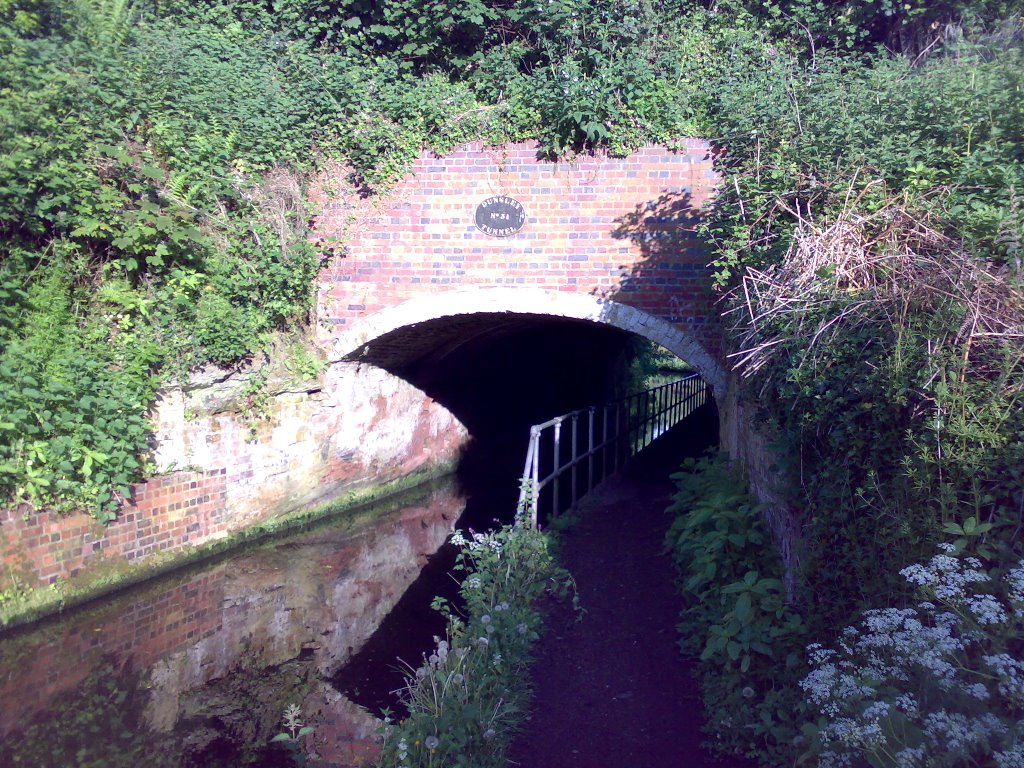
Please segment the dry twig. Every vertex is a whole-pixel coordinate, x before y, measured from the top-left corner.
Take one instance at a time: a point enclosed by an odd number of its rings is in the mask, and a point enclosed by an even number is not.
[[[888,324],[898,332],[904,325],[911,307],[922,313],[953,309],[963,316],[959,328],[929,342],[933,353],[945,346],[958,347],[966,367],[971,365],[972,351],[988,342],[1024,338],[1024,292],[1005,266],[984,262],[965,252],[959,244],[938,231],[927,216],[909,210],[904,201],[895,200],[871,214],[857,210],[862,193],[849,201],[843,213],[825,226],[818,226],[799,210],[788,209],[798,223],[792,244],[781,264],[763,271],[750,269],[735,296],[735,326],[740,348],[730,356],[736,369],[746,376],[755,374],[786,349],[786,342],[796,338],[808,339],[800,365],[815,359],[815,351],[843,327]]]

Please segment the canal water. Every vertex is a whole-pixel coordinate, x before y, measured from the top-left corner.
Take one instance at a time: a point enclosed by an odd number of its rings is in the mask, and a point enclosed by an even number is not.
[[[455,526],[484,528],[497,517],[511,518],[515,496],[515,474],[472,471],[472,453],[464,463],[481,482],[475,492],[454,475],[373,506],[343,513],[300,532],[209,561],[0,638],[0,766],[107,766],[292,766],[287,748],[270,740],[281,731],[284,708],[296,703],[306,715],[319,757],[333,765],[360,765],[372,759],[379,712],[401,708],[395,691],[403,684],[403,662],[415,666],[444,628],[443,618],[429,607],[434,594],[456,595],[457,585],[449,572],[456,553],[446,541]],[[478,458],[486,467],[514,466],[490,456]]]

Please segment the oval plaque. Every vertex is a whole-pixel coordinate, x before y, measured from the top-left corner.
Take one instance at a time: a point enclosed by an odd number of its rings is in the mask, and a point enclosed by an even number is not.
[[[526,219],[526,213],[521,203],[513,198],[505,196],[497,196],[486,199],[477,206],[475,220],[477,228],[485,234],[494,237],[506,237],[515,234],[524,226]]]

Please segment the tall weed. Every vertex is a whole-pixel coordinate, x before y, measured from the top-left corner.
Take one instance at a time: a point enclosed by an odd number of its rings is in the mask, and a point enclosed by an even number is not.
[[[744,491],[741,479],[723,456],[686,461],[681,472],[673,475],[677,488],[670,511],[676,514],[665,541],[675,563],[685,607],[679,625],[682,651],[699,658],[709,745],[728,754],[740,753],[772,762],[783,762],[801,725],[802,704],[795,684],[805,669],[801,649],[806,630],[799,612],[787,603],[783,585],[781,560],[771,541],[760,509]]]

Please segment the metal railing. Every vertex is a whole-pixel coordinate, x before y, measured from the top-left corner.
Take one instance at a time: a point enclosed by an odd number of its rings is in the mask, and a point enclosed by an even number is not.
[[[528,451],[521,481],[517,517],[522,520],[528,516],[534,526],[543,507],[553,516],[573,508],[580,498],[624,463],[707,401],[708,385],[695,374],[598,406],[593,406],[562,415],[531,427]]]

